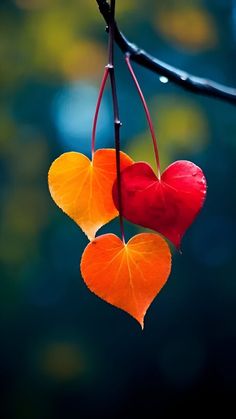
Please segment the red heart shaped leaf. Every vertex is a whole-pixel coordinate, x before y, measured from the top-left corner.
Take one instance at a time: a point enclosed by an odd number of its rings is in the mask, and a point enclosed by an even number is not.
[[[157,177],[148,163],[141,162],[135,163],[123,170],[121,174],[122,204],[123,215],[128,220],[134,223],[154,230],[162,234],[167,238],[178,248],[185,232],[194,220],[202,207],[205,199],[207,186],[205,177],[201,169],[193,163],[189,161],[176,161],[167,168],[163,173],[160,180]],[[113,198],[116,206],[118,209],[117,183],[116,181],[113,187]]]

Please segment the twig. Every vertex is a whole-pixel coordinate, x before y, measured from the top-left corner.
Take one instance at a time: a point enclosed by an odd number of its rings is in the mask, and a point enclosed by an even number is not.
[[[109,22],[108,20],[109,28],[109,39],[108,52],[109,60],[107,66],[109,73],[111,85],[112,99],[113,104],[114,122],[115,147],[116,151],[116,160],[117,182],[118,201],[118,205],[120,224],[121,234],[123,242],[125,243],[124,228],[123,219],[122,202],[121,179],[120,154],[120,130],[121,124],[119,115],[119,111],[117,93],[115,76],[114,63],[114,43],[115,15],[115,0],[111,0],[111,7],[109,15]]]
[[[126,63],[127,65],[134,82],[139,95],[144,108],[144,109],[149,127],[152,138],[153,145],[155,158],[157,167],[157,176],[159,180],[161,176],[160,171],[160,166],[159,153],[158,148],[157,141],[153,124],[149,110],[144,96],[140,86],[130,62],[130,58],[129,53],[126,53],[125,57]]]
[[[104,71],[104,72],[101,84],[99,91],[96,107],[94,116],[92,132],[91,151],[91,155],[93,160],[95,149],[95,144],[97,125],[98,115],[99,113],[101,102],[104,92],[107,80],[109,73],[109,69],[106,67]]]
[[[170,81],[193,93],[204,95],[220,99],[230,103],[236,105],[236,88],[228,87],[207,79],[198,77],[176,68],[168,64],[163,62],[144,51],[134,44],[129,41],[119,29],[115,21],[114,23],[114,38],[117,44],[124,54],[129,53],[131,59],[142,66],[160,75],[165,77]],[[100,11],[107,24],[109,24],[110,14],[110,7],[106,0],[96,0]]]

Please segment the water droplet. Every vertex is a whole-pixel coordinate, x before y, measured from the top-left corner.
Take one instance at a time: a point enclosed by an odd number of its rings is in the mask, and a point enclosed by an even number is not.
[[[168,78],[164,76],[160,76],[159,78],[160,82],[165,84],[169,82]]]

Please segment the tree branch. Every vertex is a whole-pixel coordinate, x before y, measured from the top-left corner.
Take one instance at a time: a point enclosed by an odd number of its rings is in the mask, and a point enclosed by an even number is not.
[[[220,99],[230,103],[236,105],[236,88],[228,87],[207,79],[198,77],[176,68],[168,64],[163,62],[149,54],[128,40],[120,30],[115,21],[114,31],[115,41],[124,54],[128,53],[133,61],[161,76],[165,77],[170,81],[193,93],[199,94]],[[110,14],[110,7],[106,0],[96,0],[100,11],[107,24],[109,24]]]

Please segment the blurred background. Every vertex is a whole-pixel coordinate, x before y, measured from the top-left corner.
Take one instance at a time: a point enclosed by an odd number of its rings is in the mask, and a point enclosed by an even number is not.
[[[187,232],[182,244],[183,255],[173,251],[173,270],[168,282],[147,313],[144,331],[125,313],[107,304],[88,291],[80,275],[79,264],[87,239],[73,221],[63,214],[50,198],[47,185],[47,173],[51,162],[63,152],[74,150],[90,155],[91,128],[99,85],[106,61],[107,41],[104,22],[94,0],[0,0],[0,142],[1,198],[0,253],[1,273],[0,288],[1,332],[0,357],[2,418],[40,419],[45,418],[115,417],[124,418],[134,417],[136,413],[154,417],[167,417],[178,412],[191,418],[194,413],[226,413],[233,403],[236,387],[236,286],[234,268],[236,223],[235,219],[236,109],[232,105],[186,92],[142,68],[134,66],[150,107],[159,143],[162,170],[175,159],[189,159],[203,168],[208,181],[208,194],[205,206],[194,225]],[[236,87],[236,0],[150,0],[143,2],[117,0],[117,19],[121,28],[131,40],[160,59],[198,76],[202,76]],[[138,96],[118,49],[116,55],[118,89],[122,127],[122,148],[136,160],[153,161],[151,138]],[[112,111],[110,93],[108,88],[104,96],[98,124],[97,147],[113,147]],[[120,233],[116,220],[99,231]],[[125,227],[128,237],[142,230],[127,223]]]

